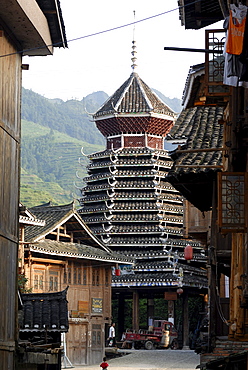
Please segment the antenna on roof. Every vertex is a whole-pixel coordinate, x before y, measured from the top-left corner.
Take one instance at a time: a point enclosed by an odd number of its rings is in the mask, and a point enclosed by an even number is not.
[[[134,35],[135,37],[135,10],[133,11],[134,15],[134,23],[133,34],[133,38],[132,45],[133,43],[132,49],[132,53],[131,51],[132,56],[131,61],[132,59],[132,65],[131,65],[133,72],[137,66],[137,64],[135,63],[137,59],[135,56],[136,52],[136,41],[133,39],[135,39]]]

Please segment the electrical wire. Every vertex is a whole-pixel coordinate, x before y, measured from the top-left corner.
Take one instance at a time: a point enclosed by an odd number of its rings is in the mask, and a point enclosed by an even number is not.
[[[166,14],[168,14],[177,10],[179,10],[195,4],[202,1],[203,0],[195,0],[185,5],[179,6],[178,7],[158,14],[144,18],[140,20],[134,21],[133,22],[118,26],[105,30],[100,31],[68,40],[67,43],[69,43],[91,37],[118,30],[126,27],[133,26],[136,24],[156,18]],[[0,58],[11,56],[18,54],[25,54],[25,53],[49,47],[55,47],[61,45],[61,42],[56,42],[58,43],[54,43],[43,46],[26,49],[25,49],[11,53],[0,55]],[[212,8],[211,11],[212,9],[214,10],[216,8]]]

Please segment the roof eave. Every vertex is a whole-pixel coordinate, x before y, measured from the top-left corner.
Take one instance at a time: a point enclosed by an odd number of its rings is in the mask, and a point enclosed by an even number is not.
[[[0,10],[0,17],[11,31],[12,34],[20,44],[23,49],[22,52],[23,55],[53,55],[53,49],[50,30],[45,16],[35,0],[2,0]]]

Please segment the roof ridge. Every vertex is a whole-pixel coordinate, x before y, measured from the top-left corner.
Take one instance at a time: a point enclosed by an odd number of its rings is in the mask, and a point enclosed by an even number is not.
[[[50,202],[36,206],[30,208],[28,209],[33,211],[31,212],[39,211],[44,212],[49,211],[49,212],[65,210],[74,210],[75,208],[75,201],[73,200],[72,202],[67,204],[61,205],[52,205],[52,202]]]
[[[145,91],[145,90],[142,85],[145,84],[150,90],[152,94],[153,92],[144,82],[139,76],[136,72],[137,76],[135,77],[137,77],[137,81],[140,88],[142,92],[142,97],[143,95],[151,111],[154,109],[154,108],[150,100]]]
[[[114,108],[116,110],[117,110],[121,103],[123,98],[131,85],[134,78],[134,72],[132,72],[128,80],[126,81],[128,81],[127,85],[124,89],[117,102]]]

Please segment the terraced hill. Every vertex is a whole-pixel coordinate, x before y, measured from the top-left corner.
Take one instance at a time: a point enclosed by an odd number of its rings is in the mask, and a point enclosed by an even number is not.
[[[102,91],[95,92],[87,96],[80,101],[76,100],[70,100],[65,102],[60,99],[48,99],[30,90],[22,88],[22,114],[21,173],[21,200],[23,204],[29,207],[43,203],[52,200],[54,204],[61,204],[69,202],[80,196],[79,189],[83,186],[83,182],[82,178],[87,175],[86,168],[87,162],[87,158],[81,155],[81,148],[84,147],[84,153],[88,154],[102,150],[105,146],[105,140],[97,128],[91,117],[87,112],[95,113],[108,97],[108,95]],[[156,93],[176,112],[180,111],[180,100],[167,98],[156,90]],[[77,162],[81,156],[81,165]]]
[[[22,165],[21,178],[21,201],[28,207],[51,200],[56,204],[63,204],[71,201],[79,195],[79,191],[75,186],[81,187],[83,184],[82,180],[76,177],[82,178],[87,175],[86,168],[87,162],[87,158],[81,155],[81,148],[83,147],[86,154],[102,150],[104,146],[90,144],[71,137],[56,130],[52,130],[48,128],[35,123],[22,120],[21,167]]]

